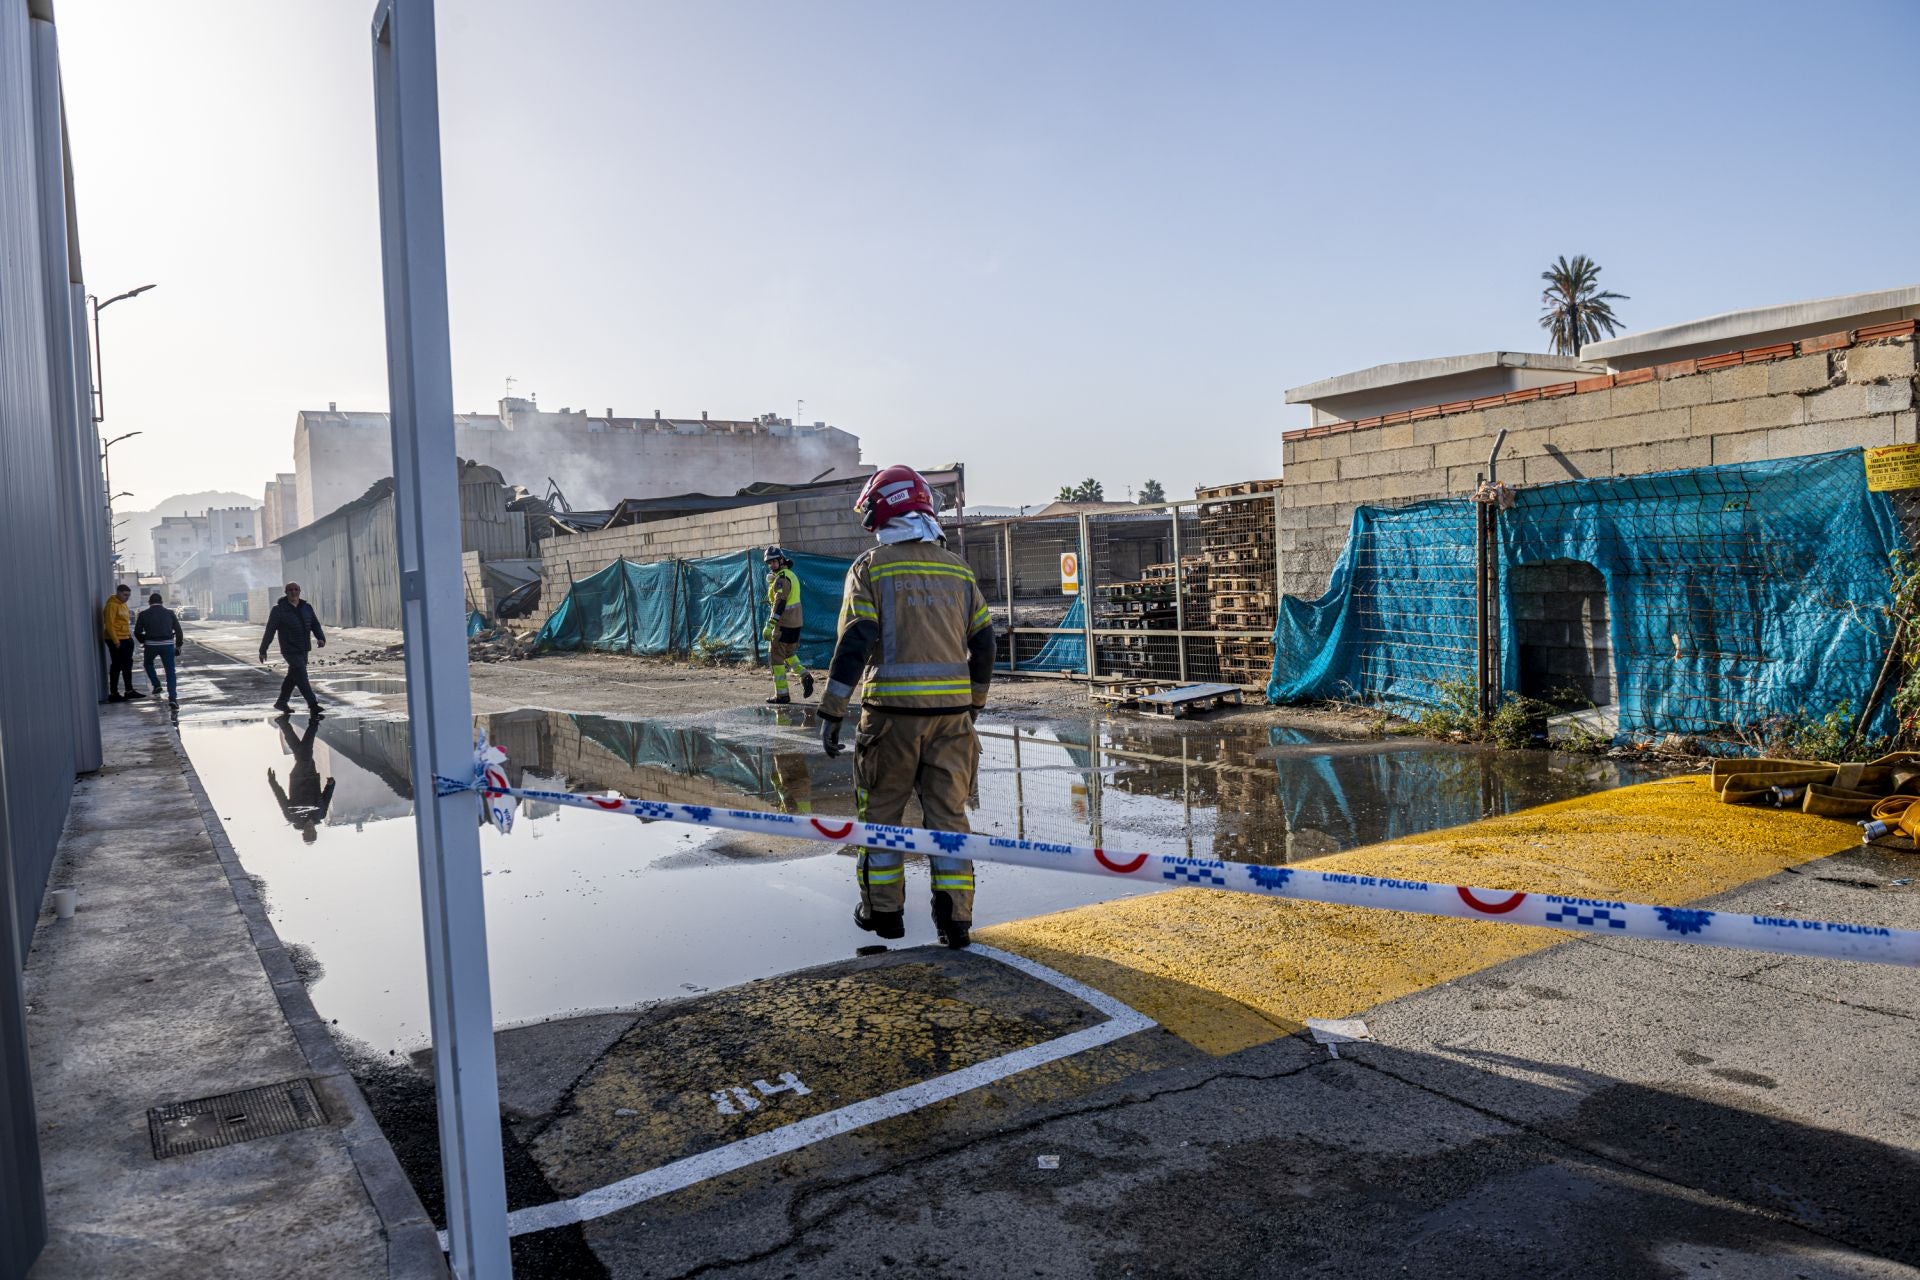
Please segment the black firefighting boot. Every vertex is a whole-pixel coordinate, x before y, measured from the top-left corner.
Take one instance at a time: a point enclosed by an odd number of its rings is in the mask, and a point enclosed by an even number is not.
[[[815,686],[815,679],[809,671],[802,671],[801,676],[803,698],[809,699],[813,697]]]
[[[765,703],[769,705],[791,705],[791,700],[790,695],[784,691],[766,699]]]
[[[951,949],[966,949],[970,944],[970,922],[954,920],[950,895],[944,891],[935,891],[932,895],[932,914],[941,944]]]
[[[868,914],[862,905],[856,908],[853,918],[858,928],[886,939],[901,939],[905,934],[903,912],[875,912]]]

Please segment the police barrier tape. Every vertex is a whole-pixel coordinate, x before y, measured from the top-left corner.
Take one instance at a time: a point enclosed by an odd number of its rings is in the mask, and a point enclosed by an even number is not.
[[[1228,890],[1288,899],[1556,929],[1579,934],[1660,939],[1783,954],[1920,967],[1920,931],[1447,884],[1142,852],[1119,853],[1092,846],[960,833],[829,818],[510,787],[500,765],[505,756],[482,743],[474,780],[435,778],[439,795],[481,791],[495,826],[505,833],[512,825],[514,798],[727,830],[1112,877],[1135,882]]]

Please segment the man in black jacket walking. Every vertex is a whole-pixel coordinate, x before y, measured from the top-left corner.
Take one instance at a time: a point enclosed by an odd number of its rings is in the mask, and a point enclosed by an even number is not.
[[[291,713],[289,698],[297,688],[304,696],[311,714],[318,715],[322,710],[312,689],[307,672],[308,656],[313,642],[324,648],[327,639],[312,606],[301,598],[301,589],[297,583],[290,582],[285,585],[285,595],[273,606],[266,624],[259,651],[260,661],[265,662],[269,646],[277,638],[280,652],[287,665],[287,671],[274,709],[283,714]]]
[[[177,706],[177,647],[185,644],[183,629],[176,614],[164,606],[162,593],[155,592],[150,595],[149,606],[137,616],[134,626],[134,638],[143,645],[145,674],[149,683],[150,696],[160,696],[160,684],[156,668],[156,659],[163,661],[166,674],[166,693],[170,705]]]

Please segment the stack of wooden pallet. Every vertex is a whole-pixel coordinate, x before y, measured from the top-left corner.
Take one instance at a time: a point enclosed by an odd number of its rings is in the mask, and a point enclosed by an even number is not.
[[[1245,684],[1264,683],[1270,672],[1273,656],[1271,637],[1277,611],[1276,528],[1273,493],[1280,481],[1250,481],[1198,489],[1201,556],[1207,567],[1204,594],[1209,614],[1204,624],[1192,620],[1196,610],[1189,606],[1189,628],[1249,632],[1247,638],[1225,637],[1216,639],[1220,680]]]
[[[1172,574],[1154,576],[1151,566],[1139,581],[1098,584],[1096,588],[1101,598],[1098,626],[1141,634],[1102,637],[1097,645],[1101,670],[1114,674],[1144,677],[1152,674],[1156,664],[1153,659],[1155,640],[1147,633],[1172,631],[1177,623]],[[1171,650],[1171,637],[1157,642],[1162,647]]]

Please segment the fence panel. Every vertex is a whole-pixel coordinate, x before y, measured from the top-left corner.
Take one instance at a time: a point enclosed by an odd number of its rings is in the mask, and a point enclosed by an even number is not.
[[[1188,679],[1264,687],[1272,676],[1273,635],[1278,597],[1277,550],[1277,492],[1213,498],[1183,509],[1180,533],[1184,623],[1188,633],[1204,633],[1186,638]]]
[[[1069,517],[1026,520],[1007,524],[1010,558],[1008,609],[1013,620],[1010,636],[1012,670],[1042,674],[1084,674],[1086,669],[1086,615],[1081,593],[1063,588],[1065,567],[1072,567],[1077,577],[1084,559],[1079,519]],[[1072,557],[1072,566],[1065,565],[1065,557]]]
[[[1281,651],[1272,693],[1277,700],[1287,702],[1326,698],[1431,706],[1451,701],[1449,685],[1465,686],[1469,703],[1479,667],[1476,504],[1466,499],[1438,499],[1392,507],[1371,505],[1355,510],[1349,537],[1327,592],[1314,602],[1284,597],[1278,631]]]
[[[1125,679],[1175,681],[1181,679],[1177,586],[1172,563],[1174,517],[1170,509],[1144,508],[1137,512],[1101,513],[1089,517],[1089,556],[1093,586],[1092,599],[1096,668],[1102,676]]]
[[[1001,669],[1025,673],[1088,676],[1104,680],[1223,682],[1264,689],[1271,677],[1277,584],[1277,496],[1272,491],[1188,502],[970,526],[965,551],[995,614]],[[1073,556],[1079,590],[1065,589],[1063,557]]]
[[[1635,736],[1676,733],[1757,747],[1784,722],[1840,714],[1849,724],[1866,714],[1888,652],[1889,555],[1905,548],[1899,508],[1883,494],[1867,492],[1858,449],[1800,458],[1522,489],[1513,508],[1501,516],[1505,592],[1512,605],[1506,686],[1536,696],[1617,705],[1620,732]],[[1869,730],[1879,735],[1893,727],[1883,696]]]

